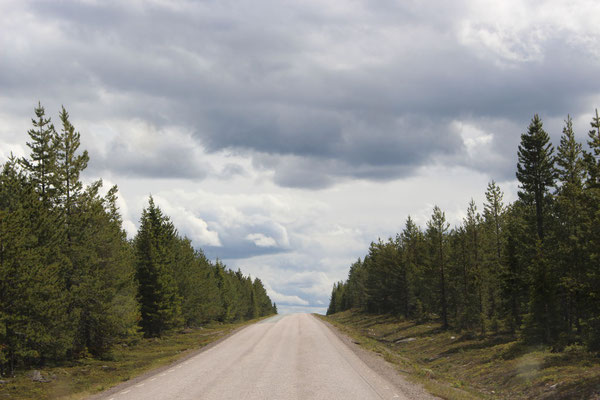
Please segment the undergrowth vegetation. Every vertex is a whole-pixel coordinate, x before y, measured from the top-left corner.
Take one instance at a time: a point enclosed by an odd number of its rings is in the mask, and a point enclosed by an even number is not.
[[[600,359],[582,346],[573,345],[560,352],[552,352],[548,346],[527,344],[511,334],[495,334],[481,335],[469,333],[463,334],[443,329],[440,322],[419,323],[390,315],[376,315],[347,310],[324,318],[352,337],[363,347],[382,354],[385,359],[395,364],[400,371],[407,374],[413,380],[420,382],[432,393],[445,399],[600,399]]]
[[[255,320],[242,323],[228,324],[213,322],[202,328],[172,331],[160,337],[140,339],[128,344],[123,344],[101,359],[90,357],[74,360],[55,365],[47,365],[40,369],[41,378],[47,382],[33,382],[31,371],[18,371],[15,377],[6,380],[0,386],[0,399],[30,400],[53,399],[80,399],[100,392],[158,367],[163,366],[190,355],[195,351],[225,336],[234,330]]]

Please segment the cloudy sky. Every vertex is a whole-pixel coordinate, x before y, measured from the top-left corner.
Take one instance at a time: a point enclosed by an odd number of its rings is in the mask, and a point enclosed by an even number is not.
[[[399,233],[408,214],[424,226],[435,203],[444,209],[451,222],[459,224],[471,197],[481,204],[488,180],[496,179],[509,201],[517,197],[514,175],[518,140],[534,113],[539,113],[555,143],[568,112],[573,118],[579,139],[584,141],[593,110],[600,105],[600,3],[596,1],[458,1],[220,0],[116,0],[48,1],[0,0],[0,163],[10,154],[27,155],[26,142],[34,107],[39,100],[55,121],[61,104],[67,108],[91,158],[85,180],[103,179],[107,185],[118,184],[126,231],[132,236],[150,193],[181,231],[212,258],[220,258],[229,266],[261,278],[281,311],[325,311],[333,281],[344,279],[351,262],[365,253],[371,241]]]

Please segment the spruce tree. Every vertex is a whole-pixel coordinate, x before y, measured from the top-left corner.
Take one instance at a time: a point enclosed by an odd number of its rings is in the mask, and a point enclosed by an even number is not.
[[[204,323],[212,320],[218,320],[223,313],[223,304],[220,290],[218,284],[215,267],[209,261],[201,250],[196,251],[196,260],[200,267],[203,280],[203,285],[198,289],[200,294],[202,297],[202,317]]]
[[[333,286],[330,298],[330,300],[328,308],[326,312],[326,315],[330,315],[334,314],[340,310],[336,310],[337,298],[336,300],[338,282],[335,282]]]
[[[49,262],[48,248],[39,246],[37,217],[47,212],[38,191],[39,181],[32,182],[17,170],[15,159],[11,159],[3,167],[0,177],[0,366],[2,370],[12,372],[15,367],[35,363],[39,363],[49,359],[63,359],[71,349],[72,341],[72,329],[66,307],[66,299],[59,273],[59,262]]]
[[[360,258],[350,266],[347,282],[346,301],[348,308],[354,308],[365,309],[367,300],[366,283],[366,276],[367,272],[364,264]]]
[[[175,280],[172,274],[172,244],[175,234],[172,224],[150,197],[148,207],[143,210],[139,229],[134,241],[136,264],[136,277],[138,284],[138,300],[140,304],[141,319],[140,326],[147,337],[159,336],[168,329],[178,326],[182,323],[181,314],[181,301],[179,297]]]
[[[368,257],[364,260],[368,272],[366,281],[367,303],[368,311],[377,312],[389,312],[399,309],[396,305],[400,301],[402,294],[400,290],[402,286],[401,280],[402,274],[401,258],[398,249],[398,244],[390,238],[387,242],[380,241],[371,244]]]
[[[80,174],[87,166],[89,159],[86,149],[81,154],[77,154],[80,144],[80,133],[75,131],[74,127],[69,120],[69,115],[63,106],[59,116],[63,127],[57,137],[57,151],[56,155],[57,166],[58,190],[61,204],[64,209],[66,216],[66,223],[69,224],[74,205],[83,188],[83,184],[80,180]],[[70,238],[69,229],[67,233]]]
[[[30,159],[23,158],[19,161],[23,168],[31,175],[31,180],[44,202],[47,203],[54,198],[56,189],[57,169],[56,163],[57,151],[57,139],[55,130],[50,118],[46,118],[44,109],[39,102],[34,111],[37,119],[32,119],[33,128],[28,131],[31,141],[26,144],[31,149]]]
[[[80,174],[87,166],[89,158],[86,150],[78,154],[80,145],[80,135],[71,123],[67,112],[63,106],[59,115],[62,126],[60,131],[55,137],[55,152],[56,174],[54,179],[55,187],[55,202],[60,209],[59,222],[64,240],[61,240],[61,251],[68,259],[63,272],[67,290],[71,290],[72,286],[77,284],[76,275],[84,276],[86,265],[81,265],[75,260],[77,256],[75,248],[86,245],[81,242],[82,230],[77,231],[74,214],[83,215],[77,208],[82,206],[78,202],[83,190],[83,184],[80,179]]]
[[[543,130],[542,121],[536,113],[529,126],[527,132],[521,135],[521,143],[518,149],[517,177],[520,184],[519,197],[526,206],[532,207],[534,211],[528,218],[530,222],[533,234],[525,243],[529,250],[528,262],[530,273],[530,295],[526,334],[529,340],[535,341],[539,340],[548,343],[556,338],[556,332],[549,318],[557,312],[555,303],[556,279],[546,256],[544,247],[547,228],[549,224],[551,198],[549,194],[550,188],[554,186],[556,174],[554,164],[553,149],[548,134]]]
[[[132,338],[136,336],[139,313],[136,298],[136,290],[133,278],[133,257],[119,218],[113,213],[116,208],[116,188],[110,189],[106,199],[97,194],[101,186],[101,181],[89,186],[78,196],[77,205],[72,211],[70,228],[73,234],[71,246],[71,258],[74,268],[72,277],[73,283],[70,292],[73,310],[78,316],[75,346],[75,351],[85,354],[101,355],[107,352],[116,341],[127,337]]]
[[[532,205],[535,209],[535,226],[537,234],[539,240],[544,241],[546,215],[548,212],[548,196],[550,188],[554,186],[555,176],[554,160],[553,155],[554,150],[551,144],[548,134],[544,131],[542,122],[538,115],[539,114],[535,114],[528,128],[527,132],[521,135],[521,142],[518,148],[518,160],[516,176],[520,184],[519,197],[525,204]]]
[[[256,302],[258,307],[258,316],[265,316],[277,312],[273,310],[273,305],[270,300],[264,287],[261,280],[256,277],[252,283],[254,293],[256,298]]]
[[[174,276],[182,302],[182,314],[186,326],[199,326],[202,322],[201,294],[200,291],[202,284],[202,274],[196,259],[196,255],[189,238],[177,238],[176,240]]]
[[[151,199],[142,216],[140,231],[133,242],[127,241],[117,203],[117,187],[110,188],[104,197],[100,195],[101,180],[84,187],[79,176],[88,163],[87,151],[79,152],[80,136],[75,130],[64,107],[60,114],[62,125],[60,134],[56,133],[42,106],[38,105],[33,129],[29,129],[31,156],[17,160],[12,155],[0,173],[0,375],[17,367],[91,355],[102,356],[118,341],[139,337],[138,321],[147,336],[157,336],[167,329],[182,325],[181,295],[185,296],[183,316],[187,325],[195,325],[219,318],[233,320],[265,315],[276,311],[260,281],[225,269],[219,262],[215,268],[201,251],[194,251],[189,240],[178,237],[174,226]],[[225,316],[224,299],[230,307]]]

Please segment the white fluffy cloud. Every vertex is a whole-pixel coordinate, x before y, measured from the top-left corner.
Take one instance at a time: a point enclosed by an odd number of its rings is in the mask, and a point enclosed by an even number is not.
[[[275,239],[269,236],[259,233],[247,234],[246,239],[252,241],[256,246],[261,247],[274,247],[278,244],[277,243]]]
[[[510,0],[512,1],[492,2],[469,1],[465,14],[460,20],[458,34],[462,43],[468,46],[473,46],[481,55],[490,54],[498,59],[496,60],[507,65],[525,62],[542,62],[546,54],[546,42],[562,38],[567,38],[568,43],[586,52],[592,52],[600,56],[599,49],[591,43],[600,39],[600,29],[590,16],[600,14],[600,4],[595,1],[551,1],[543,2]]]

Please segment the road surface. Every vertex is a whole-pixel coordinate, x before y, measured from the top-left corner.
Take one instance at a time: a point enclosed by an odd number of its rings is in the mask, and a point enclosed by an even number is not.
[[[206,351],[133,384],[127,384],[99,397],[108,400],[130,400],[134,399],[175,400],[200,399],[204,400],[239,399],[255,400],[278,399],[321,399],[325,400],[374,399],[409,399],[399,389],[369,367],[322,322],[310,314],[295,314],[284,316],[276,316],[247,327]]]

